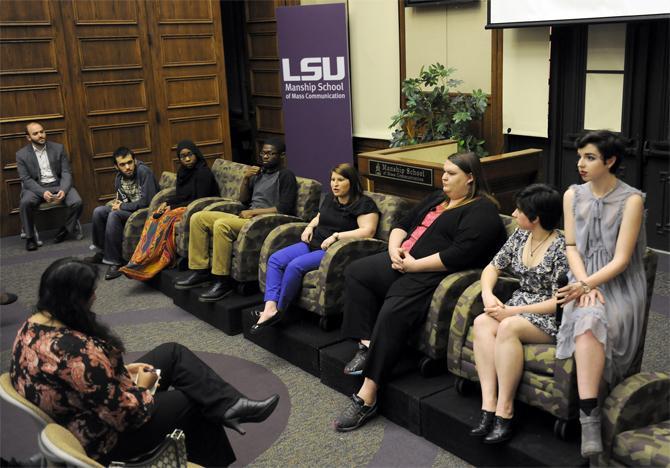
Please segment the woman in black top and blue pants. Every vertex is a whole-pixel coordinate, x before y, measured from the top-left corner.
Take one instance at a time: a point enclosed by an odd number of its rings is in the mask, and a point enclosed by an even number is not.
[[[326,195],[316,217],[310,222],[301,235],[301,241],[276,252],[269,258],[266,277],[265,305],[263,310],[257,312],[258,322],[249,330],[253,335],[263,328],[277,323],[281,318],[280,312],[285,310],[300,291],[303,276],[308,272],[317,269],[328,248],[340,239],[372,237],[376,231],[379,218],[379,211],[372,199],[362,194],[362,189],[358,173],[354,167],[345,163],[333,168],[331,176],[331,193]]]
[[[359,427],[376,414],[376,395],[379,384],[385,381],[402,354],[410,335],[425,319],[433,293],[446,274],[472,268],[483,268],[506,241],[506,232],[498,213],[497,206],[488,193],[477,156],[471,152],[451,155],[444,164],[443,190],[432,194],[412,210],[391,232],[388,251],[355,261],[346,270],[346,295],[342,331],[344,336],[359,340],[359,350],[345,369],[345,373],[364,375],[365,381],[358,393],[353,395],[351,403],[335,421],[336,431],[350,431]]]

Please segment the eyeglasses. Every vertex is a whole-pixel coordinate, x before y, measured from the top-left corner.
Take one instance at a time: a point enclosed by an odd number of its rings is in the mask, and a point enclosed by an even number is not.
[[[194,155],[193,154],[190,150],[189,152],[185,153],[180,153],[179,156],[180,159],[185,159]]]

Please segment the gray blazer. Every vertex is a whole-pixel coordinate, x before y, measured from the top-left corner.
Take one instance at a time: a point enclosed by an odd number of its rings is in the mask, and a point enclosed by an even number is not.
[[[18,150],[16,154],[17,169],[22,183],[22,189],[33,192],[41,198],[45,192],[45,188],[40,185],[40,170],[38,161],[31,143]],[[57,191],[61,190],[67,194],[72,185],[72,174],[70,164],[66,153],[62,144],[48,141],[46,143],[47,155],[52,172],[59,186]]]

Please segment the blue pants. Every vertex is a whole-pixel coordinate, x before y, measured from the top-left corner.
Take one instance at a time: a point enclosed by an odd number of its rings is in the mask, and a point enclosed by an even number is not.
[[[122,253],[123,232],[126,222],[133,212],[120,210],[112,211],[110,206],[105,205],[94,208],[92,219],[92,239],[93,245],[104,251],[104,257],[103,261],[108,264],[121,265],[127,263],[123,260]]]
[[[278,310],[284,311],[290,303],[298,294],[301,288],[303,276],[308,272],[318,269],[321,260],[326,252],[321,249],[310,252],[309,246],[303,242],[299,242],[276,252],[269,258],[266,277],[266,284],[265,301],[276,301]]]

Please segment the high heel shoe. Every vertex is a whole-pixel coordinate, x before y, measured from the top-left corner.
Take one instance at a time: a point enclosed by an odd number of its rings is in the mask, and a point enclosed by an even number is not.
[[[260,332],[264,328],[272,326],[280,322],[282,318],[282,315],[280,311],[277,311],[272,317],[262,322],[254,324],[250,329],[250,334],[256,334]],[[261,312],[257,310],[254,315],[260,318]]]
[[[236,403],[227,410],[224,415],[224,425],[233,429],[242,435],[247,433],[240,425],[241,423],[252,422],[262,422],[270,416],[278,404],[279,399],[279,395],[276,394],[264,400],[250,400],[244,397],[238,399]]]
[[[494,422],[495,416],[495,412],[485,411],[487,410],[481,410],[480,419],[477,426],[472,429],[469,433],[469,435],[474,437],[483,436],[487,435],[491,430]]]
[[[499,416],[495,416],[495,419],[490,433],[484,438],[483,442],[487,444],[495,444],[504,442],[512,438],[513,433],[512,426],[513,418],[503,418]]]

